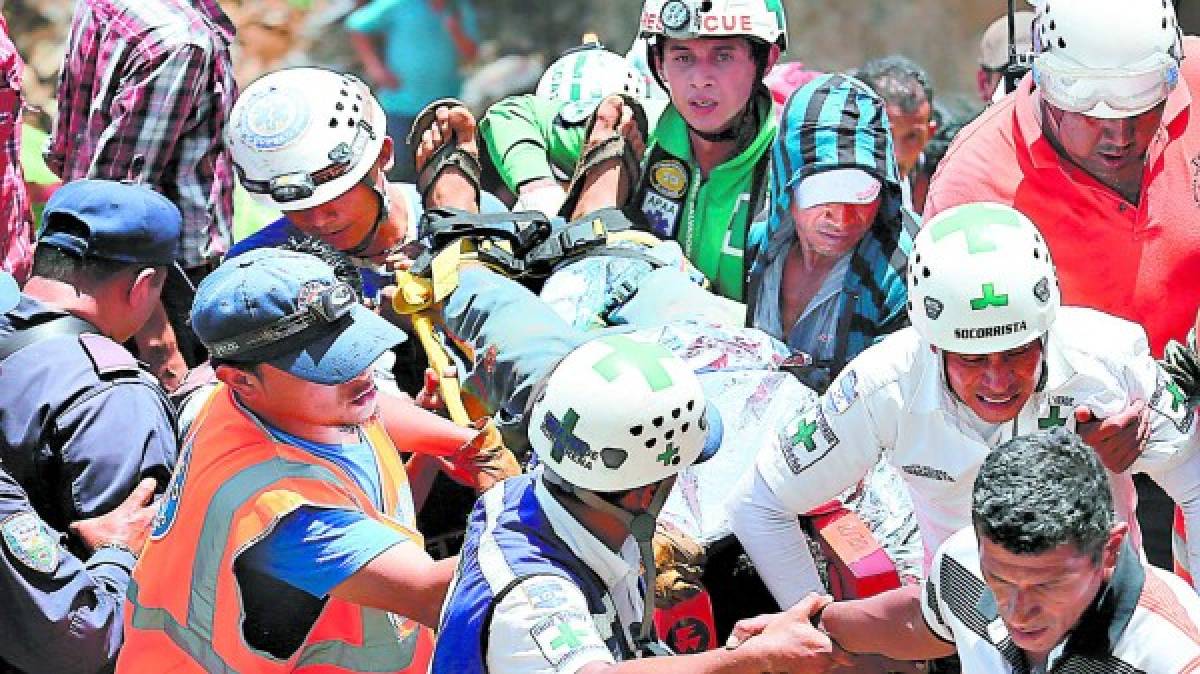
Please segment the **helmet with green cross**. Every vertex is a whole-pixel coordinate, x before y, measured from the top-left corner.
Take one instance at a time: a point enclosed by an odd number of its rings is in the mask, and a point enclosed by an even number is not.
[[[782,0],[646,0],[641,16],[639,35],[645,38],[669,37],[676,39],[693,39],[705,37],[731,37],[740,36],[758,40],[768,45],[777,44],[783,52],[787,50],[787,22]]]
[[[925,223],[915,241],[908,269],[909,316],[913,325],[924,339],[941,350],[964,354],[991,354],[1019,347],[1047,333],[1061,303],[1059,284],[1047,245],[1034,224],[1020,212],[1008,206],[991,203],[969,203],[946,210]]]
[[[686,363],[657,343],[641,341],[634,336],[610,335],[588,341],[571,352],[557,365],[532,409],[528,439],[540,462],[562,480],[577,488],[602,493],[624,491],[660,482],[690,465],[720,444],[720,425],[707,404],[698,377]]]
[[[591,115],[603,99],[612,94],[625,94],[640,102],[646,97],[646,81],[641,72],[624,57],[608,50],[597,42],[587,42],[566,52],[547,69],[538,83],[535,94],[539,98],[565,103],[562,113],[568,122],[577,122]]]

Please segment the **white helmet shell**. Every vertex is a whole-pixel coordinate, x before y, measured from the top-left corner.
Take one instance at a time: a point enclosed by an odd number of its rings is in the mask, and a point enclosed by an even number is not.
[[[1058,279],[1045,242],[1033,223],[1017,210],[1001,204],[970,203],[946,210],[925,223],[915,240],[908,267],[909,319],[923,339],[942,350],[964,354],[990,354],[1016,348],[1046,334],[1061,303]]]
[[[541,462],[566,483],[592,492],[614,492],[640,487],[664,480],[697,461],[705,446],[708,430],[705,396],[694,371],[679,358],[656,343],[639,341],[630,336],[616,335],[589,340],[566,356],[552,372],[541,397],[533,405],[528,429],[530,444]]]
[[[1066,109],[1093,117],[1122,118],[1140,114],[1162,102],[1177,83],[1182,52],[1181,34],[1172,2],[1161,0],[1051,0],[1037,5],[1036,43],[1042,46],[1034,67],[1039,87],[1045,91],[1047,100]],[[1112,101],[1119,101],[1123,105],[1113,106]]]
[[[567,52],[553,63],[545,72],[539,81],[535,93],[538,98],[569,103],[563,112],[569,121],[578,121],[589,116],[603,99],[612,94],[625,94],[640,102],[646,98],[646,86],[644,76],[626,58],[598,46],[586,45]]]
[[[356,77],[320,68],[298,67],[271,72],[250,84],[239,96],[230,114],[226,135],[237,174],[244,188],[258,204],[283,211],[301,210],[321,205],[345,193],[363,178],[378,159],[386,133],[386,117],[381,107],[365,84]]]
[[[662,36],[680,39],[692,39],[704,37],[725,37],[740,36],[756,38],[770,44],[778,44],[783,51],[787,50],[787,27],[785,11],[781,0],[646,0],[641,16],[639,36],[644,37]]]

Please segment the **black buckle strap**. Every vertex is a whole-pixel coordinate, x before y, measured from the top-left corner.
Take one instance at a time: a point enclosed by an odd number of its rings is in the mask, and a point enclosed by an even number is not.
[[[72,315],[60,315],[48,321],[15,331],[0,341],[0,362],[26,347],[43,340],[58,336],[77,336],[92,333],[99,334],[100,330],[89,322]]]

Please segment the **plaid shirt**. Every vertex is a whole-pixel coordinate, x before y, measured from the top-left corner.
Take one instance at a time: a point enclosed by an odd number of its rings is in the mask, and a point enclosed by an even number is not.
[[[0,15],[0,269],[10,272],[21,282],[27,277],[31,268],[32,244],[28,198],[20,164],[21,113],[23,104],[21,86],[24,63],[8,35],[8,27],[4,18]]]
[[[58,90],[58,120],[45,153],[47,164],[65,181],[83,178],[134,179],[157,187],[181,209],[184,223],[179,256],[183,267],[196,267],[223,255],[231,242],[233,167],[222,134],[237,92],[229,51],[234,33],[233,25],[214,0],[77,0]]]

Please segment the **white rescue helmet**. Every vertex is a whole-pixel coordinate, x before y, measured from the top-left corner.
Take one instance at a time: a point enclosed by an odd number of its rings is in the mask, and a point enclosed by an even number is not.
[[[1042,47],[1033,65],[1034,79],[1046,101],[1057,108],[1098,118],[1126,118],[1142,114],[1164,101],[1180,80],[1180,60],[1183,56],[1181,33],[1172,3],[1165,0],[1052,0],[1038,4],[1035,41]]]
[[[1020,212],[1008,206],[990,203],[969,203],[946,210],[925,223],[916,237],[908,268],[909,317],[913,326],[927,342],[945,351],[963,354],[992,354],[1016,348],[1043,336],[1052,324],[1061,301],[1057,276],[1046,243],[1033,223]]]
[[[567,103],[562,112],[569,121],[578,121],[590,116],[602,100],[611,94],[625,94],[640,102],[646,98],[646,86],[644,76],[627,59],[606,49],[598,43],[591,42],[569,50],[554,62],[545,72],[538,83],[535,94],[539,98]]]
[[[539,399],[533,404],[528,431],[530,444],[545,467],[571,486],[595,492],[617,492],[661,482],[715,450],[720,441],[720,422],[714,408],[710,411],[697,376],[685,362],[656,343],[639,341],[630,336],[614,335],[590,340],[569,353],[553,370]]]
[[[768,44],[776,44],[785,52],[787,48],[787,22],[782,0],[646,0],[640,19],[639,36],[647,38],[668,37],[676,39],[692,39],[706,37],[726,37],[741,36],[757,39]]]
[[[266,207],[288,212],[322,205],[352,189],[376,163],[386,135],[386,115],[365,83],[353,76],[315,67],[296,67],[268,73],[249,85],[238,97],[230,114],[226,135],[239,181],[253,199]]]

